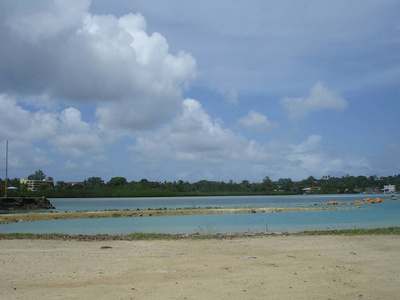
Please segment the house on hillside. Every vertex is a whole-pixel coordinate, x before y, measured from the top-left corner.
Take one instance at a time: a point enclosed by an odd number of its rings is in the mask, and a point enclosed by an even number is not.
[[[396,192],[396,188],[395,185],[384,185],[383,192],[384,193],[394,193]]]
[[[303,193],[308,194],[306,193],[310,193],[314,191],[318,191],[321,190],[321,187],[316,186],[313,186],[305,188],[302,189]]]

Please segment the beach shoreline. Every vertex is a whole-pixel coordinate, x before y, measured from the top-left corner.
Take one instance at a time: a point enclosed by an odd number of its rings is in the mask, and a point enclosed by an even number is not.
[[[322,206],[316,207],[278,208],[190,208],[168,209],[127,210],[115,210],[95,211],[59,212],[55,211],[47,212],[37,212],[15,213],[0,214],[0,224],[5,224],[17,222],[43,221],[48,220],[82,219],[101,218],[135,217],[156,217],[167,216],[190,215],[223,214],[239,214],[262,213],[280,213],[296,211],[310,211],[331,210],[354,209],[361,209],[364,207],[358,206],[332,206],[328,207]]]
[[[2,267],[0,274],[0,298],[5,299],[172,299],[357,299],[396,299],[400,293],[399,269],[400,257],[400,235],[338,236],[275,236],[243,237],[235,239],[124,241],[31,240],[2,240],[0,244],[0,263]]]

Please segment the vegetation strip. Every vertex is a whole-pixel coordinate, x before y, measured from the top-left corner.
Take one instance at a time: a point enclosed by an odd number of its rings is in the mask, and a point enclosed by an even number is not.
[[[0,214],[0,224],[4,224],[18,222],[41,221],[50,220],[75,219],[106,218],[129,217],[142,217],[192,215],[219,214],[235,214],[258,213],[270,213],[294,211],[334,210],[345,209],[357,209],[362,207],[358,206],[344,207],[340,206],[330,207],[321,207],[299,208],[193,208],[171,209],[131,210],[84,211],[76,212],[34,212],[24,213]]]
[[[166,197],[189,196],[199,196],[272,195],[326,194],[351,194],[364,193],[371,194],[384,192],[393,193],[400,190],[400,174],[393,176],[377,177],[376,175],[370,176],[353,176],[347,175],[340,178],[327,176],[318,179],[311,176],[300,181],[293,181],[289,178],[280,178],[276,181],[271,180],[267,175],[261,182],[250,182],[244,179],[240,184],[232,181],[225,182],[202,180],[191,183],[187,181],[167,182],[150,181],[146,179],[128,182],[125,177],[113,177],[107,183],[99,177],[90,177],[81,182],[70,182],[58,181],[54,182],[52,176],[46,176],[42,170],[38,170],[27,178],[32,181],[29,187],[26,180],[15,178],[9,180],[9,185],[18,188],[18,190],[9,190],[9,196],[29,197],[65,198],[120,197]],[[0,180],[0,190],[4,190],[4,181]]]
[[[61,240],[66,241],[70,240],[85,241],[98,241],[121,240],[131,241],[140,240],[180,240],[184,239],[189,240],[212,239],[226,239],[260,237],[291,236],[305,236],[328,235],[338,236],[343,235],[347,236],[358,235],[400,235],[400,227],[389,227],[387,228],[363,229],[326,230],[316,231],[307,231],[291,233],[286,232],[276,233],[263,232],[261,233],[227,233],[223,234],[215,233],[174,234],[150,233],[134,233],[126,235],[78,235],[56,234],[24,234],[20,233],[4,234],[0,234],[0,240],[28,239],[51,240]]]

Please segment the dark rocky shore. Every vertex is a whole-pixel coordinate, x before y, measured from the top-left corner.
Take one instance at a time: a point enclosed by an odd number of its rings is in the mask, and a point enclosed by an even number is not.
[[[0,197],[0,211],[6,211],[27,210],[50,209],[55,209],[55,208],[46,197]]]

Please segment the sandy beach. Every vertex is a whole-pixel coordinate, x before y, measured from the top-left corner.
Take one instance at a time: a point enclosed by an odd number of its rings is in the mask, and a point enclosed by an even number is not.
[[[0,299],[7,299],[398,299],[400,292],[400,236],[380,236],[271,236],[233,239],[129,241],[114,241],[8,240],[0,240]]]
[[[262,213],[275,213],[295,211],[307,211],[330,210],[355,209],[361,209],[361,206],[341,206],[321,207],[308,207],[304,208],[300,207],[288,208],[182,208],[169,210],[165,209],[137,210],[117,210],[95,211],[62,212],[39,212],[17,213],[0,214],[0,224],[4,224],[18,222],[25,222],[51,220],[74,219],[107,218],[130,217],[155,217],[166,216],[189,215],[222,214],[239,214]]]

